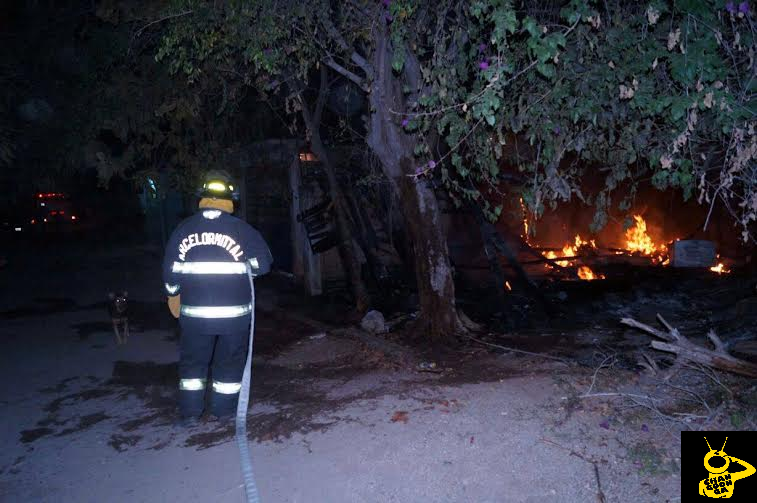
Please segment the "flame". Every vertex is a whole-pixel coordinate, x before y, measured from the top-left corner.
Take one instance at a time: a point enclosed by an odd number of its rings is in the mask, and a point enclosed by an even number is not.
[[[667,247],[664,243],[656,244],[647,232],[647,223],[641,215],[634,215],[634,225],[625,231],[626,247],[621,250],[612,250],[616,255],[635,254],[650,257],[653,263],[665,266],[670,264]],[[596,241],[583,239],[580,235],[576,235],[573,241],[565,244],[560,251],[548,251],[542,252],[544,257],[554,260],[558,265],[563,267],[576,266],[580,263],[580,259],[573,259],[579,256],[581,251],[585,252],[587,248],[597,249]],[[605,279],[603,275],[596,274],[587,265],[580,265],[577,272],[580,279],[584,280]],[[710,269],[720,274],[729,272],[722,263]],[[524,229],[528,229],[528,222],[524,217]],[[545,267],[549,268],[548,263]]]
[[[527,209],[523,201],[522,196],[519,200],[523,217],[523,232],[522,236],[526,243],[529,243],[529,229]]]
[[[581,248],[586,247],[597,248],[595,240],[585,240],[577,234],[574,239],[573,244],[567,243],[564,245],[559,255],[554,251],[549,251],[542,253],[546,258],[554,260],[559,258],[570,257],[577,257]],[[604,279],[604,276],[595,274],[589,267],[584,265],[578,269],[578,274],[579,278],[585,280]],[[557,264],[563,267],[571,266],[572,260],[556,260]]]
[[[590,268],[586,266],[581,266],[578,270],[578,275],[580,279],[585,280],[591,280],[598,279],[598,278]]]
[[[710,270],[719,274],[728,273],[730,273],[730,270],[726,269],[725,268],[724,264],[721,262],[716,266],[711,267]]]
[[[647,227],[645,220],[639,215],[634,215],[634,219],[636,223],[634,226],[626,230],[625,236],[627,241],[626,248],[630,253],[637,252],[650,256],[659,253],[658,247],[654,243],[646,231]]]
[[[710,270],[719,274],[726,274],[730,273],[730,270],[725,268],[725,266],[723,262],[719,262],[716,266],[710,267]],[[716,256],[718,260],[720,258],[720,254]]]
[[[505,286],[508,291],[512,291],[512,288],[509,282],[510,281],[505,281]]]
[[[558,258],[559,258],[556,252],[550,250],[542,254],[546,257],[546,258],[554,260]],[[563,261],[556,261],[557,264],[563,267],[565,267],[569,266],[569,261],[565,260],[561,260]],[[572,256],[572,254],[568,252],[568,256]],[[563,251],[563,257],[565,254],[563,249]]]

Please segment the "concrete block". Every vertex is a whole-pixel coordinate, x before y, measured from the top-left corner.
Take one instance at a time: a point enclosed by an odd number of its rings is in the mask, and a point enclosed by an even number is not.
[[[716,247],[714,242],[706,240],[678,240],[673,243],[671,258],[671,264],[675,267],[710,267],[715,265],[716,257]]]

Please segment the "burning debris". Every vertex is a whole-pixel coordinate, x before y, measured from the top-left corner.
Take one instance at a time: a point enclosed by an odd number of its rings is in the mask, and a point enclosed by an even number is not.
[[[639,266],[669,266],[673,261],[677,267],[708,267],[713,273],[726,274],[730,271],[717,255],[717,265],[710,265],[716,262],[714,256],[714,243],[708,241],[674,240],[668,243],[656,240],[649,234],[647,221],[640,215],[633,215],[633,225],[623,233],[623,248],[602,247],[598,246],[595,239],[589,239],[576,234],[572,242],[565,243],[561,249],[534,246],[545,260],[543,264],[543,270],[561,272],[557,268],[572,270],[573,276],[586,281],[606,278],[605,274],[594,271],[612,264],[623,264]],[[678,260],[677,262],[671,260],[676,250],[696,247],[698,244],[702,248],[710,247],[713,251],[711,256],[697,256],[695,263]],[[524,209],[523,228],[523,238],[530,247],[534,245],[528,239],[529,222]],[[702,255],[701,250],[694,254]]]
[[[731,272],[730,269],[727,269],[722,261],[719,261],[717,265],[712,267],[710,267],[710,270],[716,273],[721,274],[727,274]],[[718,254],[716,258],[720,260],[720,255]]]
[[[568,258],[572,259],[579,258],[582,253],[585,249],[590,249],[592,254],[596,254],[597,247],[595,240],[591,240],[587,241],[583,239],[577,233],[573,244],[569,243],[565,244],[561,251],[561,255],[558,255],[555,251],[551,250],[546,251],[543,255],[547,258],[552,259],[563,259]],[[580,279],[585,280],[603,279],[605,276],[598,275],[593,272],[591,268],[585,265],[578,266],[577,274]],[[563,267],[575,266],[575,260],[556,260],[557,264]],[[549,267],[548,263],[545,267]]]
[[[667,257],[667,247],[664,245],[656,245],[648,234],[646,221],[639,215],[634,215],[635,225],[629,228],[625,233],[627,241],[626,248],[626,252],[631,253],[636,253],[647,256],[654,257],[652,259],[662,263]],[[663,253],[662,248],[666,248]]]

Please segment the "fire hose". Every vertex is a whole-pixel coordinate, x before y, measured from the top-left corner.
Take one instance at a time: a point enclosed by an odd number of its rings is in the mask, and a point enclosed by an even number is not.
[[[253,351],[254,325],[255,317],[255,293],[252,269],[250,263],[247,261],[247,274],[251,290],[251,315],[248,352],[243,374],[241,386],[237,407],[235,426],[236,430],[236,440],[238,445],[246,495],[248,503],[259,503],[259,497],[255,481],[251,455],[247,438],[247,416],[251,379],[251,370]]]

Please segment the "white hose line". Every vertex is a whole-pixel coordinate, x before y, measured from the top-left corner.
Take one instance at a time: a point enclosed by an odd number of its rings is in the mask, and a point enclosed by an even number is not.
[[[249,346],[242,381],[242,385],[239,396],[236,417],[236,440],[238,445],[246,495],[248,503],[259,503],[260,501],[255,481],[249,444],[247,437],[247,416],[251,379],[251,369],[253,350],[254,324],[255,318],[255,293],[251,268],[248,261],[247,272],[251,290],[251,304],[252,308],[249,338]]]

